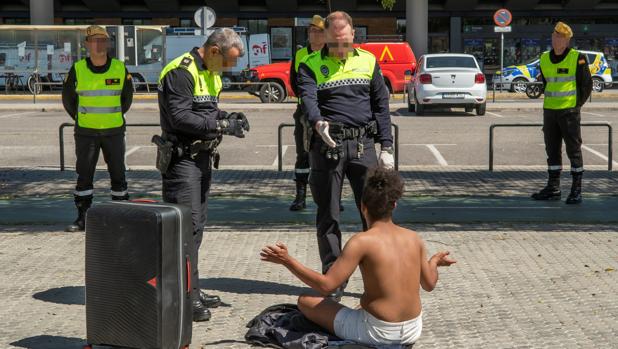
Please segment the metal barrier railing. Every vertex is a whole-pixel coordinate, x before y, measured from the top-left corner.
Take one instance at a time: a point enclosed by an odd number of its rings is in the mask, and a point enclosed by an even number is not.
[[[60,160],[60,171],[64,171],[65,167],[64,146],[64,128],[67,127],[74,126],[74,123],[62,123],[59,128],[59,138]],[[160,127],[160,124],[149,123],[147,124],[126,124],[125,127]]]
[[[282,142],[283,137],[282,130],[288,127],[295,127],[295,124],[285,123],[281,123],[278,127],[278,147],[277,152],[278,168],[278,172],[281,172],[283,169],[283,146]],[[395,170],[398,170],[399,164],[399,127],[396,123],[391,123],[394,133],[393,141],[394,151]]]
[[[489,171],[493,171],[494,165],[494,129],[500,127],[541,127],[544,125],[541,123],[515,123],[513,124],[492,124],[489,129]],[[612,171],[613,157],[612,148],[613,150],[613,131],[611,123],[605,122],[598,122],[594,123],[581,123],[582,127],[608,127],[608,171]]]

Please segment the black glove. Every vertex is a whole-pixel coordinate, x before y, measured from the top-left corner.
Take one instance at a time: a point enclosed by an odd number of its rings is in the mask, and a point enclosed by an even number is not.
[[[236,120],[241,121],[241,122],[243,126],[243,130],[247,132],[250,131],[250,127],[249,122],[247,118],[244,113],[240,112],[239,113],[235,112],[234,112],[227,115],[226,119],[231,120]]]
[[[231,135],[239,138],[243,138],[245,137],[243,124],[241,120],[233,119],[226,119],[222,120],[217,120],[218,130],[225,135]]]

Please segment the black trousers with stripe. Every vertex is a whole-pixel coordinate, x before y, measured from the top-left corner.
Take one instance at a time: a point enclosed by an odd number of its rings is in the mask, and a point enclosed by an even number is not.
[[[560,110],[554,110],[544,109],[543,127],[544,139],[548,166],[550,170],[557,170],[561,169],[562,163],[562,143],[564,140],[567,155],[571,163],[571,172],[583,172],[583,160],[581,148],[582,143],[581,130],[581,114],[578,109]]]

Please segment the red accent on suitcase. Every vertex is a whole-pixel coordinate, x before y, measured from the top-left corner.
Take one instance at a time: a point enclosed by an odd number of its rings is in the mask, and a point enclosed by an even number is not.
[[[186,257],[186,261],[187,277],[187,293],[190,293],[191,289],[191,264],[189,258],[190,257]]]
[[[158,201],[151,199],[133,199],[135,200],[130,200],[130,202],[139,203],[157,203]]]
[[[155,288],[157,287],[157,278],[156,276],[151,279],[152,280],[150,280],[146,282]]]

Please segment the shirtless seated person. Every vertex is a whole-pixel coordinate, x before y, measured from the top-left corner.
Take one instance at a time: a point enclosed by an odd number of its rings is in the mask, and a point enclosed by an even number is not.
[[[406,345],[414,343],[420,336],[422,328],[422,314],[419,285],[426,291],[432,291],[438,282],[438,266],[449,266],[457,261],[448,258],[449,252],[438,252],[428,260],[426,249],[422,240],[415,232],[398,226],[392,222],[392,212],[403,193],[403,181],[397,172],[375,168],[368,173],[361,204],[361,211],[368,223],[369,230],[353,235],[346,244],[341,255],[325,275],[319,273],[306,267],[289,255],[287,248],[283,243],[264,247],[261,253],[261,260],[283,265],[301,280],[324,296],[300,295],[298,302],[299,309],[306,317],[340,338],[367,345],[401,344]],[[359,265],[364,285],[364,292],[361,298],[361,309],[351,309],[327,298],[351,276]]]

